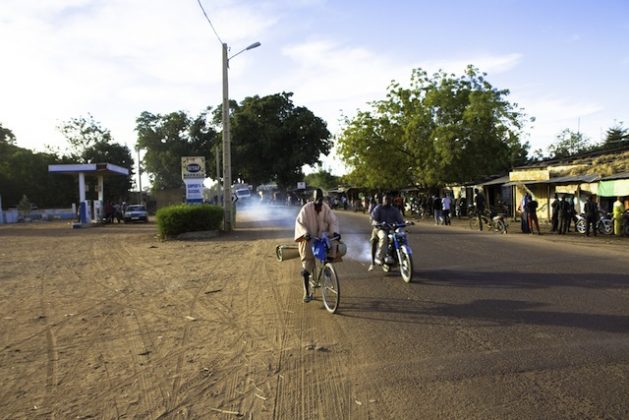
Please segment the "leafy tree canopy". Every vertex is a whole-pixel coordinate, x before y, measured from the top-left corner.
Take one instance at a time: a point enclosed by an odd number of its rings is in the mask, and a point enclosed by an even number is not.
[[[320,163],[320,154],[329,154],[332,144],[326,123],[305,107],[295,106],[292,101],[293,93],[282,93],[262,97],[256,96],[245,98],[240,105],[233,103],[231,132],[232,172],[234,180],[239,178],[253,185],[274,181],[282,188],[303,180],[302,166]],[[215,121],[219,116],[220,108],[215,115]]]
[[[556,137],[556,141],[548,147],[548,152],[550,157],[555,159],[568,157],[593,150],[594,147],[590,142],[589,138],[585,137],[582,133],[573,131],[569,129],[563,129]]]
[[[106,177],[104,181],[104,195],[105,201],[122,201],[127,199],[129,190],[131,189],[134,171],[132,154],[127,146],[115,143],[110,131],[97,122],[92,115],[88,113],[88,117],[73,118],[61,124],[58,128],[66,138],[71,147],[70,158],[86,163],[111,163],[129,169],[130,173],[129,177],[117,176]],[[96,184],[96,179],[89,179],[88,184]]]
[[[30,150],[15,145],[15,138],[9,129],[3,129],[2,133],[11,133],[0,141],[0,194],[2,194],[2,204],[4,208],[17,207],[23,196],[28,196],[33,203],[40,207],[65,207],[73,202],[77,202],[78,190],[75,178],[64,176],[51,176],[48,172],[48,165],[58,163],[67,163],[64,157],[48,153],[35,153]]]
[[[146,150],[143,160],[145,170],[149,175],[154,190],[177,188],[182,185],[181,170],[181,158],[187,156],[204,156],[207,163],[213,161],[215,150],[219,140],[216,132],[208,120],[208,113],[212,110],[209,108],[193,119],[183,111],[174,112],[163,115],[144,112],[136,120],[136,130],[138,134],[138,147]]]
[[[3,127],[2,123],[0,123],[0,143],[12,144],[14,145],[16,140],[14,135],[12,131],[10,129]]]
[[[338,187],[339,181],[339,177],[333,175],[328,171],[322,170],[324,169],[320,169],[316,172],[314,172],[305,176],[304,180],[308,186],[317,187],[321,188],[325,190],[330,190]]]
[[[603,143],[603,148],[609,149],[618,147],[626,145],[629,145],[629,129],[624,127],[622,122],[619,122],[612,127],[608,129],[606,133],[606,137]]]
[[[352,170],[346,179],[355,184],[373,188],[401,188],[411,185],[438,186],[446,183],[468,181],[484,175],[499,173],[526,162],[529,144],[521,141],[527,118],[516,105],[507,101],[508,91],[495,89],[476,68],[469,66],[461,77],[439,71],[430,77],[421,68],[413,71],[409,89],[394,81],[389,87],[386,99],[372,102],[370,111],[359,111],[353,119],[346,118],[339,141],[341,157]]]

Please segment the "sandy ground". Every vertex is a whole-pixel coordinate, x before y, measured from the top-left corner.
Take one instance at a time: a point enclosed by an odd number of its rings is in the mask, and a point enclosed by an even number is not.
[[[345,303],[347,310],[344,318],[327,314],[316,302],[306,305],[300,302],[301,290],[298,284],[299,261],[277,262],[273,251],[277,244],[290,242],[294,218],[278,228],[255,223],[241,216],[235,233],[201,241],[159,241],[154,224],[114,225],[74,230],[64,223],[0,226],[0,418],[21,419],[46,418],[221,418],[276,419],[409,418],[409,402],[397,391],[423,389],[423,417],[441,417],[438,413],[464,413],[471,398],[461,394],[457,412],[435,403],[441,394],[448,395],[450,381],[418,383],[393,354],[387,355],[392,359],[375,370],[378,343],[372,343],[368,332],[377,327],[389,330],[390,323],[373,318],[392,316],[366,304],[385,299],[365,297],[370,289],[357,289],[367,273],[357,262],[346,261],[342,276],[355,286]],[[420,317],[419,331],[431,332],[430,321],[417,314],[416,306],[425,305],[430,284],[414,287],[397,280],[388,286],[392,291],[417,292],[420,300],[398,300],[392,314],[408,318],[400,325],[414,328],[413,317]],[[415,361],[432,373],[432,357]],[[476,410],[476,418],[500,418],[494,413]],[[371,315],[363,319],[354,316],[361,307]],[[405,385],[392,380],[410,375]],[[377,372],[395,371],[390,378]],[[440,331],[451,324],[437,324]],[[369,235],[367,228],[356,237]],[[448,315],[443,322],[454,322]]]
[[[290,344],[283,325],[287,324],[296,299],[287,300],[289,289],[297,296],[298,289],[286,286],[298,271],[297,260],[278,264],[272,252],[284,231],[246,228],[231,235],[204,241],[160,241],[155,235],[156,225],[116,225],[74,230],[64,223],[0,226],[0,323],[0,418],[234,418],[291,418],[293,401],[284,401],[281,394],[284,351]]]

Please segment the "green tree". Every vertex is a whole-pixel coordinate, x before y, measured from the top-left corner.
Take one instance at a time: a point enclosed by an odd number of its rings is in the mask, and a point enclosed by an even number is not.
[[[476,68],[469,66],[461,77],[439,71],[430,77],[421,68],[413,71],[409,89],[394,81],[389,87],[386,99],[373,102],[370,111],[359,111],[353,119],[346,118],[339,141],[341,157],[352,170],[347,179],[352,183],[373,188],[400,188],[411,185],[434,186],[476,179],[481,176],[503,172],[526,161],[529,147],[528,142],[522,143],[523,129],[527,121],[526,117],[517,105],[507,101],[508,91],[495,89]]]
[[[35,153],[30,150],[19,147],[14,144],[0,141],[0,190],[4,207],[16,207],[19,203],[22,196],[26,195],[39,207],[67,207],[73,202],[77,202],[78,190],[77,181],[71,177],[48,174],[48,165],[58,163],[67,163],[64,157],[49,153]]]
[[[0,123],[0,143],[12,144],[15,145],[15,140],[16,142],[15,136],[11,130],[7,128],[3,127],[2,123]]]
[[[322,168],[317,171],[312,173],[305,176],[304,180],[308,186],[317,187],[321,188],[325,190],[329,190],[333,189],[337,187],[339,183],[339,177],[333,175],[328,171],[323,170]]]
[[[104,178],[104,201],[118,201],[127,200],[129,190],[131,189],[134,171],[132,154],[127,146],[115,143],[110,131],[97,122],[92,115],[74,118],[62,123],[58,128],[66,138],[71,147],[71,154],[67,157],[86,163],[109,163],[129,169],[129,177],[111,176]],[[87,180],[89,185],[96,187],[97,180],[91,178]]]
[[[57,129],[64,135],[69,144],[72,154],[81,159],[84,151],[97,144],[102,143],[112,143],[112,135],[108,129],[104,128],[96,121],[92,115],[88,113],[87,117],[76,117],[62,123]]]
[[[182,111],[174,112],[164,115],[143,112],[136,120],[136,130],[138,134],[138,146],[146,151],[143,160],[143,167],[149,175],[154,190],[161,190],[175,188],[182,186],[181,167],[181,158],[185,156],[205,156],[206,162],[213,162],[215,147],[218,141],[217,133],[208,120],[208,114],[212,108],[208,109],[195,118],[192,118]]]
[[[579,132],[575,132],[569,129],[563,129],[556,137],[556,141],[548,147],[548,153],[551,158],[564,158],[587,152],[595,148],[590,143],[589,139]]]
[[[603,143],[602,147],[606,149],[610,149],[622,146],[629,144],[629,129],[624,127],[622,122],[620,122],[615,125],[607,130],[605,139]]]
[[[320,155],[329,153],[332,143],[326,124],[322,119],[316,116],[307,108],[294,105],[291,98],[293,93],[281,93],[262,97],[256,96],[245,98],[240,105],[233,103],[231,131],[232,171],[233,179],[241,179],[255,186],[272,180],[282,187],[290,186],[303,179],[302,166],[320,164]],[[220,108],[215,115],[215,120],[218,119]]]

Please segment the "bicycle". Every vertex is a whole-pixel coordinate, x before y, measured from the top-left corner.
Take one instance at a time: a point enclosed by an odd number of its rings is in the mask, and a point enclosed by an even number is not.
[[[320,287],[323,303],[327,311],[333,314],[337,312],[340,301],[340,285],[338,276],[332,260],[328,256],[330,248],[332,245],[330,240],[325,234],[322,238],[314,237],[311,238],[311,244],[312,250],[316,263],[315,273],[311,275],[309,280],[311,297],[314,299],[314,291]],[[339,249],[338,252],[341,257],[344,253]],[[341,237],[333,237],[332,240],[337,240]]]
[[[486,226],[491,230],[495,232],[499,232],[503,234],[507,233],[508,224],[503,215],[497,215],[492,217],[484,212],[481,216],[482,223]],[[479,219],[477,216],[471,217],[470,215],[469,223],[471,230],[480,230]]]

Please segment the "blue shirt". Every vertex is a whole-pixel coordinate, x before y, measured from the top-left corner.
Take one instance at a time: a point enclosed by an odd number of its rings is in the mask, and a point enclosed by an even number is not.
[[[378,223],[399,224],[404,224],[405,222],[400,211],[397,207],[391,205],[387,206],[383,205],[377,205],[374,209],[371,214],[372,220]]]

